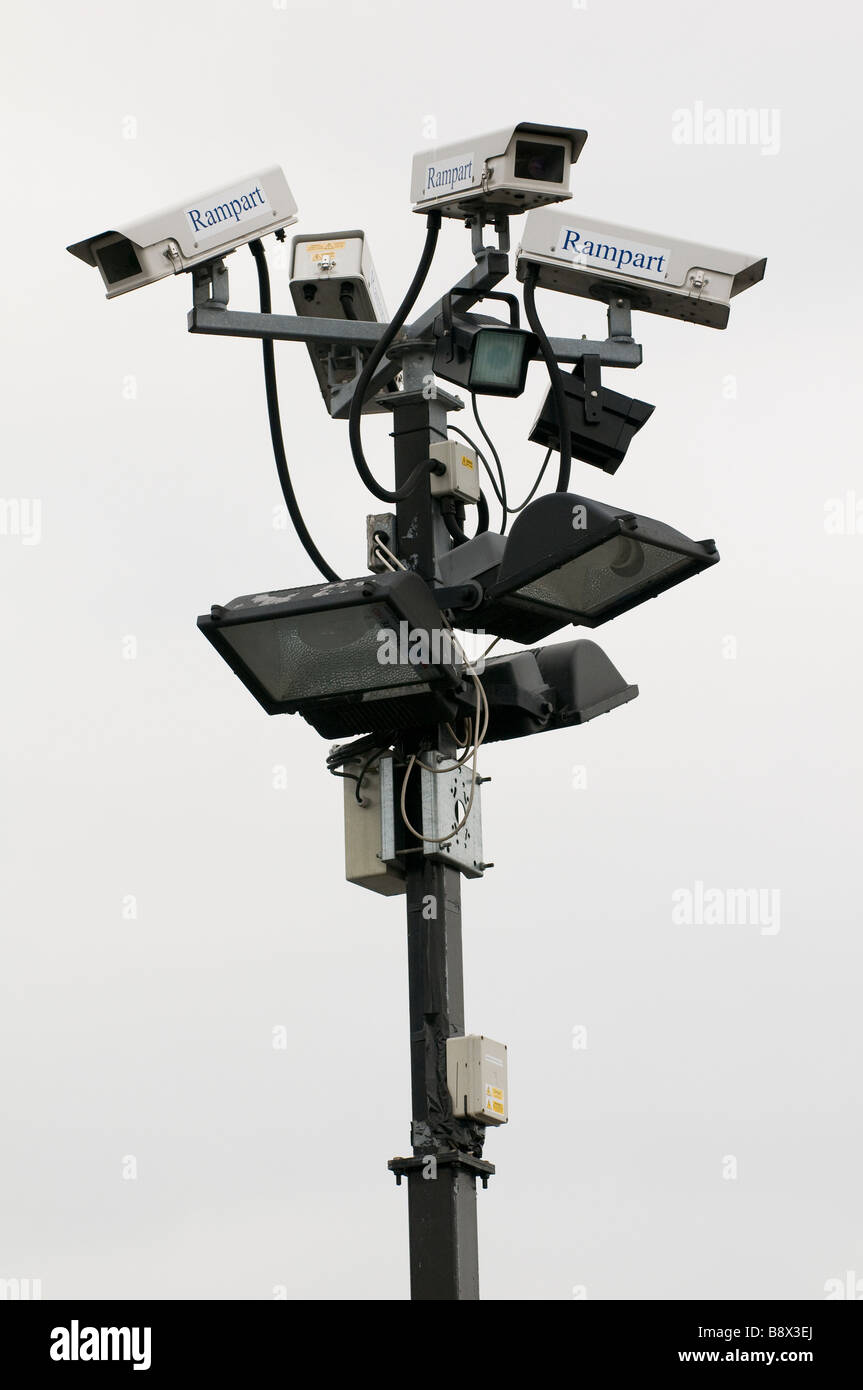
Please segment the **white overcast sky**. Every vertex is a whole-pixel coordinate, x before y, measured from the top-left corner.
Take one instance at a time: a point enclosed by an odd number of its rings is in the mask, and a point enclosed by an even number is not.
[[[576,463],[573,487],[718,542],[722,564],[595,634],[640,699],[585,728],[490,748],[483,759],[485,852],[497,868],[464,889],[467,1026],[509,1044],[512,1122],[486,1144],[499,1173],[479,1200],[482,1293],[489,1298],[824,1297],[825,1282],[862,1269],[859,795],[861,532],[859,214],[859,12],[840,4],[592,0],[513,4],[208,0],[171,7],[46,1],[7,16],[4,49],[3,621],[2,936],[2,1278],[41,1278],[43,1296],[404,1298],[407,1291],[407,1208],[385,1164],[410,1144],[404,901],[367,894],[342,879],[341,785],[323,770],[327,744],[299,719],[267,718],[195,629],[195,618],[217,600],[315,578],[295,538],[272,525],[280,499],[269,446],[258,345],[187,335],[188,276],[106,303],[98,275],[65,253],[66,244],[276,162],[286,170],[305,233],[364,227],[391,308],[411,277],[424,232],[408,201],[412,153],[522,119],[586,127],[590,137],[572,177],[577,212],[768,257],[766,280],[737,299],[724,333],[640,315],[644,367],[608,382],[657,406],[615,478]],[[340,573],[362,573],[367,496],[353,473],[344,425],[328,419],[303,347],[278,351],[286,442],[311,530]],[[780,930],[673,922],[672,894],[704,887],[779,890]],[[540,453],[525,437],[546,384],[537,364],[522,400],[486,408],[516,493],[527,491]],[[675,113],[743,108],[764,113],[764,141],[725,145],[675,142]],[[541,295],[546,328],[558,335],[601,334],[601,309],[573,297]],[[428,302],[472,264],[466,231],[445,223]],[[230,259],[233,306],[255,307],[252,258]],[[391,468],[385,422],[368,425],[368,452],[381,478]],[[275,307],[289,310],[287,270],[273,268]]]

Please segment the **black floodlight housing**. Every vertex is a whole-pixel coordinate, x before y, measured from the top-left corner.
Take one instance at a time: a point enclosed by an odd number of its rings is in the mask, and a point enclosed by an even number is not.
[[[243,596],[197,619],[200,629],[268,714],[299,713],[325,737],[333,738],[366,733],[387,733],[454,717],[459,705],[453,694],[465,685],[454,664],[450,635],[443,627],[440,610],[425,582],[413,572],[399,572],[295,589]]]
[[[437,339],[434,363],[435,374],[476,394],[512,397],[521,395],[525,386],[528,366],[539,350],[538,340],[533,333],[483,315],[456,315]]]
[[[600,647],[592,641],[582,639],[492,659],[485,664],[480,676],[489,704],[489,723],[485,741],[507,740],[583,723],[635,698],[639,687],[627,683]]]
[[[480,537],[455,549],[449,564],[439,566],[444,584],[478,580],[484,591],[483,601],[471,611],[456,615],[457,625],[469,630],[481,630],[529,645],[568,624],[596,627],[719,561],[714,540],[697,542],[661,523],[572,493],[553,493],[535,500],[520,514],[503,544]]]
[[[655,406],[602,387],[598,360],[588,356],[570,373],[563,376],[566,405],[566,415],[573,457],[613,474],[620,465],[635,434],[652,415]],[[549,390],[529,436],[530,440],[555,450],[560,450],[560,432],[553,394]]]

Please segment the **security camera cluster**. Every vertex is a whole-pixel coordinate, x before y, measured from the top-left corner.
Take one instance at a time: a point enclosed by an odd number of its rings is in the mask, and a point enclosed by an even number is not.
[[[109,299],[182,271],[194,274],[190,332],[261,339],[268,417],[278,477],[294,531],[325,582],[243,595],[197,619],[202,633],[267,714],[298,714],[326,739],[349,739],[330,748],[328,770],[343,778],[346,878],[383,896],[405,893],[415,941],[424,931],[431,884],[442,915],[412,957],[413,1157],[390,1160],[390,1170],[409,1183],[415,1297],[450,1297],[453,1283],[427,1255],[434,1234],[451,1221],[440,1193],[461,1213],[451,1243],[462,1255],[442,1263],[477,1288],[473,1190],[495,1170],[482,1157],[485,1127],[508,1122],[507,1048],[483,1035],[461,1035],[460,968],[459,878],[484,875],[478,758],[482,743],[571,728],[631,702],[638,694],[595,643],[582,639],[539,648],[532,645],[570,625],[594,629],[718,563],[714,541],[695,541],[665,523],[570,491],[573,458],[613,474],[654,407],[604,387],[602,367],[635,369],[643,356],[632,334],[632,313],[640,311],[723,330],[731,299],[763,278],[766,260],[558,210],[588,135],[583,130],[527,122],[415,155],[411,183],[412,210],[426,219],[426,241],[411,284],[393,317],[388,316],[363,230],[295,235],[291,260],[292,315],[274,314],[263,238],[297,222],[297,207],[281,169],[272,167],[142,220],[118,225],[67,248],[100,273]],[[364,486],[390,509],[367,518],[368,574],[342,580],[318,549],[301,514],[282,431],[273,351],[278,340],[305,343],[328,413],[347,422],[350,453]],[[478,398],[521,396],[537,360],[547,369],[548,387],[529,437],[548,451],[532,489],[519,505],[511,504],[502,461],[478,413]],[[467,224],[474,265],[438,302],[410,320],[434,257],[443,219]],[[548,338],[537,307],[538,288],[604,304],[609,325],[606,339]],[[392,413],[397,486],[383,486],[365,461],[361,417],[373,409]],[[224,258],[247,244],[257,268],[260,313],[231,311]],[[521,645],[517,653],[470,661],[455,630],[493,635]],[[468,393],[484,447],[447,417],[463,407],[462,399],[429,384],[436,376]],[[509,218],[527,215],[514,263],[523,300],[498,288],[509,272]],[[492,531],[482,469],[501,508],[500,529]],[[537,497],[553,452],[558,454],[556,485]],[[506,304],[508,319],[474,311],[484,301]],[[441,1164],[435,1184],[421,1170],[428,1154]],[[483,244],[490,226],[498,245]]]
[[[412,211],[427,218],[427,245],[408,297],[390,320],[363,230],[296,234],[292,242],[290,290],[295,317],[272,315],[262,238],[297,222],[297,206],[281,168],[271,167],[139,221],[123,223],[68,247],[73,254],[100,271],[108,299],[184,271],[197,275],[191,329],[263,338],[268,407],[280,480],[297,533],[329,584],[293,594],[280,590],[215,607],[199,626],[268,712],[299,712],[326,736],[372,735],[391,744],[398,730],[438,717],[453,720],[476,698],[472,686],[450,665],[440,679],[420,661],[412,675],[348,661],[354,684],[347,689],[343,667],[369,623],[387,625],[383,589],[409,592],[386,572],[414,566],[399,510],[371,518],[369,568],[379,579],[340,580],[311,541],[294,494],[282,440],[272,356],[274,337],[305,341],[324,401],[335,417],[350,412],[349,437],[358,472],[377,497],[394,504],[424,488],[445,529],[439,531],[431,570],[414,576],[414,615],[441,612],[454,626],[530,644],[568,625],[596,627],[719,561],[714,541],[696,541],[661,523],[569,491],[572,457],[613,474],[654,407],[603,386],[602,366],[637,367],[642,350],[630,334],[633,310],[721,329],[728,324],[731,299],[763,278],[766,260],[572,213],[553,207],[571,198],[571,172],[588,139],[582,129],[526,122],[414,155],[411,177]],[[434,375],[469,392],[480,430],[499,467],[499,489],[483,448],[445,418],[463,402],[444,396],[443,437],[428,440],[427,456],[402,490],[383,489],[373,477],[362,453],[358,417],[371,409],[397,412],[412,399],[401,370],[403,361],[432,340]],[[544,359],[550,381],[529,438],[560,457],[555,491],[509,509],[502,465],[476,411],[477,397],[521,395],[536,360]],[[493,702],[505,689],[506,718],[486,707],[486,724],[500,737],[565,727],[632,697],[634,688],[602,667],[605,699],[580,702],[572,675],[539,701],[537,670],[525,685],[526,660],[496,658],[486,682]],[[431,263],[442,218],[467,224],[476,266],[414,324],[407,321]],[[602,341],[547,338],[536,308],[537,288],[601,302],[608,313],[609,337]],[[230,313],[224,257],[247,243],[256,257],[262,294],[260,316]],[[509,217],[527,214],[514,261],[530,329],[521,327],[519,299],[495,288],[509,271]],[[481,480],[484,467],[502,506],[503,525],[494,533]],[[575,643],[580,688],[599,648]],[[482,300],[506,302],[510,321],[474,311]],[[465,531],[467,508],[475,509],[477,524],[472,538]],[[310,688],[304,651],[312,652],[316,678]],[[497,249],[482,244],[488,226],[497,234]]]
[[[602,365],[638,366],[642,351],[630,335],[633,309],[721,329],[728,324],[730,299],[763,278],[766,260],[559,210],[551,206],[571,199],[570,176],[588,137],[582,129],[526,122],[414,155],[411,177],[412,211],[427,218],[432,255],[442,217],[463,222],[471,229],[476,269],[413,325],[389,318],[363,230],[297,234],[292,243],[290,291],[296,318],[283,319],[268,312],[234,331],[305,341],[323,398],[332,414],[352,411],[351,445],[359,471],[380,498],[398,498],[371,479],[355,429],[360,412],[397,408],[406,398],[397,348],[433,336],[435,375],[477,396],[518,396],[525,390],[530,363],[544,357],[551,381],[529,437],[561,458],[556,492],[528,503],[508,534],[505,488],[501,533],[490,532],[481,476],[486,454],[466,434],[429,443],[427,469],[419,469],[450,536],[437,552],[431,582],[456,625],[530,643],[570,623],[594,627],[718,561],[713,541],[696,542],[662,524],[568,492],[571,457],[612,473],[654,407],[602,386]],[[250,242],[261,270],[261,238],[297,222],[296,203],[281,168],[271,167],[142,220],[120,224],[68,248],[100,272],[109,298],[189,270],[215,282],[227,254]],[[380,721],[395,716],[400,703],[390,695],[380,706],[359,682],[354,692],[317,690],[307,701],[292,685],[290,700],[279,700],[254,664],[262,660],[260,612],[239,601],[201,620],[202,628],[270,712],[279,708],[304,713],[323,730],[384,733]],[[537,287],[597,301],[608,309],[609,337],[602,342],[547,339],[533,301]],[[527,214],[514,262],[531,329],[521,328],[518,300],[494,288],[508,272],[509,217]],[[203,331],[233,331],[225,292]],[[508,302],[510,322],[471,310],[482,299]],[[298,533],[327,580],[338,579],[308,540],[293,508]],[[560,727],[561,719],[537,717],[534,705],[520,727]],[[394,566],[373,543],[368,564],[379,575]],[[383,515],[383,532],[398,552],[398,517]],[[464,532],[466,507],[477,508],[477,533],[470,539]],[[238,653],[239,630],[253,634],[248,661]],[[498,249],[482,246],[486,226],[497,232]],[[273,625],[281,607],[268,595],[265,609]],[[195,297],[198,329],[209,309]],[[326,602],[344,600],[336,584]]]

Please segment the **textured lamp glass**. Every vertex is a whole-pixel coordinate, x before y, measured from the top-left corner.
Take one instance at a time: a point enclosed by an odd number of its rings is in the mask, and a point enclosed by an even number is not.
[[[603,543],[558,569],[527,584],[515,591],[517,595],[534,599],[541,603],[560,608],[573,615],[569,621],[595,617],[611,605],[617,603],[649,583],[667,578],[691,565],[689,558],[655,545],[644,545],[628,537],[618,536]]]
[[[448,567],[449,582],[475,579],[483,588],[483,601],[459,617],[457,625],[530,644],[569,624],[596,627],[719,561],[714,541],[694,541],[661,522],[574,494],[555,493],[540,498],[521,511],[509,535],[492,549],[483,537],[469,541],[455,552],[459,564]]]
[[[517,330],[480,329],[474,338],[471,370],[469,383],[472,389],[492,388],[499,391],[520,391],[525,371],[524,358],[531,341],[530,336]]]
[[[243,663],[249,667],[274,701],[284,703],[341,694],[357,690],[369,691],[424,681],[427,677],[421,669],[409,664],[380,664],[381,632],[393,629],[393,614],[382,604],[371,604],[358,608],[338,609],[330,612],[281,617],[269,622],[255,621],[224,628],[223,638]]]
[[[457,708],[452,693],[464,684],[452,661],[450,642],[442,640],[440,610],[427,584],[414,573],[400,572],[308,587],[242,596],[198,619],[198,627],[268,713],[299,713],[326,737],[393,731],[451,718]]]

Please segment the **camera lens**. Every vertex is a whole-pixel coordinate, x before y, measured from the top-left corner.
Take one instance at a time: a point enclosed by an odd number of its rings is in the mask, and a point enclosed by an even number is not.
[[[519,179],[552,183],[562,183],[564,179],[564,163],[565,151],[563,145],[552,145],[526,140],[517,140],[515,154],[515,177]]]

